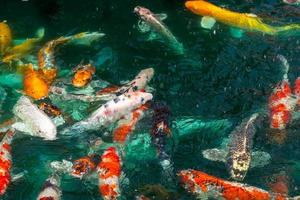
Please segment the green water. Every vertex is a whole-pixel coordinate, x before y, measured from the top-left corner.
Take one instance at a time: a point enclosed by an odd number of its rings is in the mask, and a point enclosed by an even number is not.
[[[31,37],[39,27],[45,27],[46,33],[43,42],[65,35],[69,35],[83,31],[101,31],[107,36],[90,47],[67,46],[60,48],[56,55],[57,62],[61,69],[72,69],[83,60],[98,62],[95,79],[100,78],[115,84],[131,79],[142,69],[152,66],[155,70],[155,75],[149,86],[155,88],[154,101],[164,100],[171,109],[174,138],[168,146],[172,155],[175,171],[191,168],[200,170],[225,179],[229,177],[224,164],[205,160],[200,153],[204,149],[217,147],[230,132],[242,119],[259,110],[266,109],[266,104],[272,89],[282,76],[281,66],[275,55],[283,54],[291,65],[289,76],[291,83],[299,76],[300,56],[299,37],[277,38],[254,33],[246,33],[238,39],[231,36],[229,27],[218,23],[215,32],[202,29],[200,25],[200,18],[185,9],[181,0],[134,1],[126,0],[79,0],[51,1],[35,0],[23,1],[1,0],[0,20],[7,20],[12,29],[15,39]],[[17,136],[12,145],[13,165],[13,172],[18,173],[27,170],[25,177],[11,184],[3,199],[20,200],[30,200],[36,198],[44,181],[51,172],[48,167],[51,160],[74,159],[87,155],[87,145],[88,135],[77,138],[60,139],[50,142],[26,136]],[[272,144],[266,136],[268,122],[265,122],[257,131],[254,142],[254,149],[268,152],[272,157],[271,163],[263,168],[254,168],[249,171],[243,182],[268,190],[268,178],[284,170],[290,178],[289,192],[291,196],[300,194],[300,140],[297,121],[288,128],[288,137],[285,143],[281,145]],[[160,176],[161,170],[152,145],[141,147],[129,142],[128,151],[129,156],[123,160],[123,170],[129,180],[129,184],[123,184],[121,199],[132,199],[139,194],[138,189],[148,184],[164,184]],[[185,48],[185,54],[178,56],[172,54],[164,43],[155,41],[150,42],[145,40],[145,36],[137,30],[138,17],[133,14],[133,8],[138,5],[146,7],[156,13],[165,13],[169,16],[164,22]],[[275,1],[259,1],[252,3],[246,1],[215,1],[219,5],[226,5],[235,11],[252,12],[265,16],[271,23],[273,18],[284,23],[292,22],[300,23],[299,15],[293,15],[286,6]],[[82,181],[66,175],[62,177],[63,200],[101,199],[95,182]],[[7,79],[0,84],[8,95],[3,104],[2,120],[12,116],[11,110],[16,101],[18,95],[8,83],[11,79]],[[175,122],[184,117],[203,120],[204,124],[183,134]],[[150,117],[146,117],[133,134],[132,141],[140,137],[147,139],[151,122]],[[169,190],[177,193],[180,199],[194,199],[175,182],[164,186]],[[13,82],[13,88],[18,88],[19,83]],[[97,131],[94,135],[101,135],[104,131]],[[2,75],[8,73],[2,69]]]

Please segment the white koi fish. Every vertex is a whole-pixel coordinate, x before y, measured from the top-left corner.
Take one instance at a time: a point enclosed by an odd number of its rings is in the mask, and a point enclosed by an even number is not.
[[[56,173],[48,178],[44,184],[44,185],[41,192],[39,194],[37,198],[37,200],[60,200],[62,195],[62,193],[60,187],[60,178]]]

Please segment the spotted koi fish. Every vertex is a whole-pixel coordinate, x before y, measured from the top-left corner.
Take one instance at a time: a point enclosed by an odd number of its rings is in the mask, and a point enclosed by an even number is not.
[[[83,87],[87,85],[91,80],[93,75],[95,74],[96,70],[96,68],[90,64],[86,64],[88,65],[80,65],[76,68],[74,76],[72,80],[72,85],[75,87]]]
[[[62,195],[62,193],[60,187],[60,178],[56,173],[48,178],[44,184],[43,188],[42,189],[37,198],[37,200],[60,200]]]
[[[195,195],[199,198],[206,198],[206,199],[210,198],[217,199],[221,198],[227,200],[251,200],[249,199],[258,200],[285,200],[290,199],[282,194],[273,193],[254,187],[239,183],[227,181],[207,174],[203,172],[190,169],[188,170],[183,170],[178,173],[178,177],[179,176],[184,188],[189,192]]]
[[[0,195],[3,195],[6,191],[11,181],[11,176],[10,171],[12,166],[11,155],[11,145],[15,132],[13,129],[6,131],[6,134],[2,140],[0,144]]]
[[[114,130],[113,135],[113,141],[121,144],[125,143],[126,139],[127,139],[129,134],[135,129],[135,126],[140,119],[143,118],[144,114],[144,113],[149,107],[149,105],[145,104],[144,104],[130,113],[128,117],[125,117],[125,118],[118,121],[118,124],[116,129]]]
[[[295,80],[294,87],[294,94],[296,97],[297,101],[297,105],[300,106],[300,77],[299,77]]]
[[[12,40],[12,35],[10,27],[9,27],[5,21],[0,23],[0,54],[3,55],[11,44]]]
[[[83,178],[83,176],[87,175],[94,171],[99,160],[99,157],[96,155],[89,155],[91,156],[86,156],[78,159],[73,162],[72,170],[71,171],[71,175],[77,178]]]
[[[289,66],[286,59],[283,56],[279,55],[277,59],[281,60],[285,68],[285,73],[283,77],[283,80],[279,83],[277,85],[273,91],[269,99],[269,105],[270,115],[271,121],[270,128],[281,130],[285,129],[285,128],[290,121],[291,117],[291,111],[294,110],[296,103],[295,99],[293,98],[291,89],[287,74],[289,69]]]
[[[120,157],[115,147],[109,147],[103,154],[101,158],[101,162],[98,164],[97,169],[99,181],[99,190],[104,200],[115,200],[120,196],[119,179],[121,175],[121,165],[122,165]]]
[[[42,102],[41,104],[40,102],[39,109],[45,112],[48,116],[52,117],[56,117],[61,115],[62,113],[60,109],[54,105],[48,103]]]

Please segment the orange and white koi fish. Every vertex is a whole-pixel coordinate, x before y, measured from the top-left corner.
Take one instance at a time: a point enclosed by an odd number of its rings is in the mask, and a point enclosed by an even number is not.
[[[95,74],[96,70],[96,68],[90,64],[86,64],[88,65],[80,65],[77,67],[76,68],[74,76],[72,80],[72,85],[75,87],[83,87],[87,85],[91,80],[93,75]]]
[[[97,169],[99,181],[99,190],[104,200],[116,200],[120,195],[119,179],[121,175],[121,165],[122,165],[120,157],[115,147],[109,147],[103,154],[101,158],[101,162],[98,164]]]
[[[277,84],[276,88],[273,91],[269,99],[269,106],[271,122],[270,127],[274,129],[283,130],[287,125],[290,121],[291,117],[291,111],[293,111],[296,103],[295,99],[292,97],[292,93],[287,75],[289,68],[287,61],[283,56],[279,55],[278,58],[282,61],[286,71],[281,82]]]
[[[88,155],[90,156],[85,156],[74,161],[73,164],[71,172],[71,175],[77,178],[83,178],[83,176],[87,175],[94,171],[99,160],[99,157],[96,155]]]
[[[183,185],[185,189],[200,198],[204,198],[208,199],[208,197],[215,199],[221,198],[227,200],[248,200],[252,199],[259,200],[285,200],[289,199],[284,194],[271,193],[262,189],[235,182],[231,182],[207,174],[200,171],[190,169],[188,170],[184,170],[180,171],[178,175],[180,178]]]
[[[271,35],[300,35],[300,24],[292,24],[284,26],[280,26],[276,27],[263,23],[262,19],[253,14],[243,13],[234,12],[217,6],[209,2],[202,0],[197,0],[195,1],[189,1],[185,2],[185,7],[194,13],[202,16],[208,18],[212,18],[218,21],[231,26],[249,31],[260,32]]]
[[[12,129],[11,129],[6,132],[6,134],[0,144],[0,195],[2,195],[6,192],[7,188],[11,181],[11,176],[10,171],[12,166],[11,149],[11,145],[15,131]]]
[[[48,178],[44,184],[44,185],[41,192],[39,194],[37,198],[37,200],[60,200],[62,195],[62,193],[60,187],[60,178],[56,173]]]
[[[144,114],[144,113],[149,107],[149,105],[145,104],[144,104],[130,113],[128,117],[127,115],[124,119],[119,120],[118,123],[117,128],[114,130],[113,135],[113,141],[121,144],[125,143],[126,139],[127,139],[129,134],[135,129],[135,126],[140,119],[143,118]]]
[[[300,105],[300,77],[299,77],[295,80],[294,87],[294,94],[297,100],[297,103],[299,107]]]
[[[32,52],[36,46],[42,39],[44,36],[45,31],[44,28],[39,28],[41,29],[38,29],[36,38],[31,38],[26,40],[22,43],[11,48],[6,51],[2,59],[2,62],[7,63],[18,60],[24,57]]]
[[[29,64],[27,68],[24,73],[23,80],[23,90],[26,95],[31,97],[36,100],[42,99],[48,96],[49,91],[49,87],[47,83],[44,78],[38,71],[34,70],[32,64]]]
[[[142,92],[138,91],[136,92],[132,92],[121,95],[103,105],[95,111],[86,119],[82,121],[76,123],[71,127],[64,130],[61,134],[78,134],[90,130],[96,130],[102,127],[106,127],[115,122],[134,110],[152,99],[153,97],[151,93]]]
[[[11,44],[12,40],[12,35],[10,27],[9,27],[5,21],[4,21],[0,23],[0,54],[3,55]]]

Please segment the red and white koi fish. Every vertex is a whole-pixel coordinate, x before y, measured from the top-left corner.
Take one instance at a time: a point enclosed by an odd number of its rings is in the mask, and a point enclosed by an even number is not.
[[[136,91],[138,92],[132,92],[121,95],[103,105],[95,111],[86,119],[75,124],[70,128],[65,129],[61,134],[76,134],[81,133],[88,130],[96,130],[102,127],[106,127],[122,118],[122,117],[126,115],[134,110],[152,99],[153,97],[151,93]]]
[[[130,113],[128,117],[127,115],[124,119],[119,120],[118,123],[117,128],[114,130],[113,135],[113,141],[121,144],[125,143],[126,139],[127,139],[129,134],[135,129],[135,126],[140,119],[143,118],[144,114],[144,113],[149,107],[149,105],[145,104],[144,104]]]
[[[200,198],[206,198],[210,197],[214,199],[221,198],[227,200],[251,200],[249,199],[258,200],[284,200],[291,199],[282,194],[271,193],[262,189],[235,182],[231,182],[207,174],[200,171],[190,169],[188,170],[184,170],[179,172],[178,176],[179,176],[184,187],[188,191]]]
[[[279,55],[278,57],[282,62],[285,68],[285,73],[281,82],[277,84],[276,88],[273,91],[269,99],[269,106],[271,122],[270,127],[274,129],[278,129],[281,130],[285,129],[285,128],[290,121],[291,117],[291,111],[294,109],[296,102],[292,95],[292,93],[289,82],[287,74],[289,69],[289,66],[286,59],[283,56]]]
[[[297,105],[300,106],[300,77],[299,77],[295,80],[294,87],[294,94],[297,100]]]
[[[119,181],[121,174],[121,165],[122,165],[120,157],[115,147],[109,147],[103,154],[101,158],[101,162],[98,164],[97,169],[99,181],[99,190],[104,200],[116,200],[120,195]]]
[[[37,198],[37,200],[60,200],[62,195],[62,193],[60,187],[60,178],[56,173],[48,178],[44,184],[44,185],[41,192],[39,194]]]
[[[6,192],[7,188],[11,181],[11,176],[10,171],[12,166],[11,149],[11,145],[15,131],[12,129],[11,129],[6,132],[6,134],[0,144],[0,195],[2,195]]]
[[[98,162],[99,158],[97,155],[91,155],[89,156],[85,156],[74,161],[73,164],[71,172],[71,175],[77,178],[83,178],[83,176],[84,176],[91,173],[92,172],[96,169],[96,166]]]

